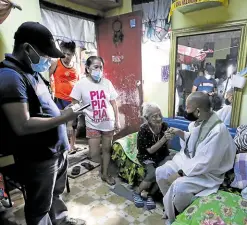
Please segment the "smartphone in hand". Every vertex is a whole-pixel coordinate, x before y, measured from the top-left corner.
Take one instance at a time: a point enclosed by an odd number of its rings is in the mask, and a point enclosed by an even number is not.
[[[89,104],[83,105],[78,103],[76,104],[71,106],[71,108],[73,111],[74,112],[82,111],[90,106],[92,104]]]

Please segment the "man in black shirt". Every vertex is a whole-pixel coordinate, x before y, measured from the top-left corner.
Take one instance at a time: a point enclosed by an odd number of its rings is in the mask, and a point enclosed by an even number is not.
[[[69,145],[66,132],[65,123],[75,118],[83,112],[75,112],[70,108],[62,112],[58,109],[51,96],[47,85],[47,81],[38,73],[47,71],[50,66],[50,58],[59,58],[64,56],[55,46],[55,43],[52,35],[48,29],[39,23],[33,22],[26,22],[19,27],[14,36],[15,40],[13,54],[7,54],[5,60],[1,63],[0,74],[0,138],[1,150],[5,154],[14,154],[16,164],[19,174],[19,178],[25,186],[27,197],[25,208],[25,215],[27,224],[32,225],[71,224],[69,225],[85,224],[85,221],[70,219],[67,215],[67,208],[61,198],[66,183],[68,162],[67,157],[67,150],[69,150]]]

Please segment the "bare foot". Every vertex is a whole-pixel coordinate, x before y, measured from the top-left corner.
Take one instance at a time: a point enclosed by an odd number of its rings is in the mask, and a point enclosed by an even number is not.
[[[115,179],[109,175],[107,176],[103,176],[102,174],[101,178],[102,180],[112,186],[116,184]]]

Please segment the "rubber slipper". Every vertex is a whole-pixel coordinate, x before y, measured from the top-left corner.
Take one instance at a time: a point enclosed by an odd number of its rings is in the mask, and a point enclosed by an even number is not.
[[[80,165],[84,167],[88,170],[90,171],[95,168],[94,167],[94,166],[89,163],[83,162],[85,163],[83,163]]]
[[[138,194],[134,192],[133,193],[133,199],[134,203],[137,208],[143,208],[144,206],[144,202],[140,194]]]
[[[150,196],[147,197],[147,201],[146,205],[148,210],[152,210],[156,208],[156,205],[152,197]]]
[[[71,174],[75,176],[80,174],[80,170],[81,170],[80,166],[75,166],[72,170]]]
[[[75,151],[82,151],[83,149],[79,147],[74,148]]]
[[[70,155],[74,155],[77,151],[75,150],[71,150],[71,152],[70,150],[68,154]]]

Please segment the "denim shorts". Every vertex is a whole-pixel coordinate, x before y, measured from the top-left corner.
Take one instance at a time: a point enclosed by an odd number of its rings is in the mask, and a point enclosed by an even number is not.
[[[69,101],[57,98],[54,99],[54,100],[57,106],[60,110],[62,110],[70,104],[72,103]],[[77,118],[73,121],[72,125],[73,129],[77,129],[78,123],[78,118]]]

